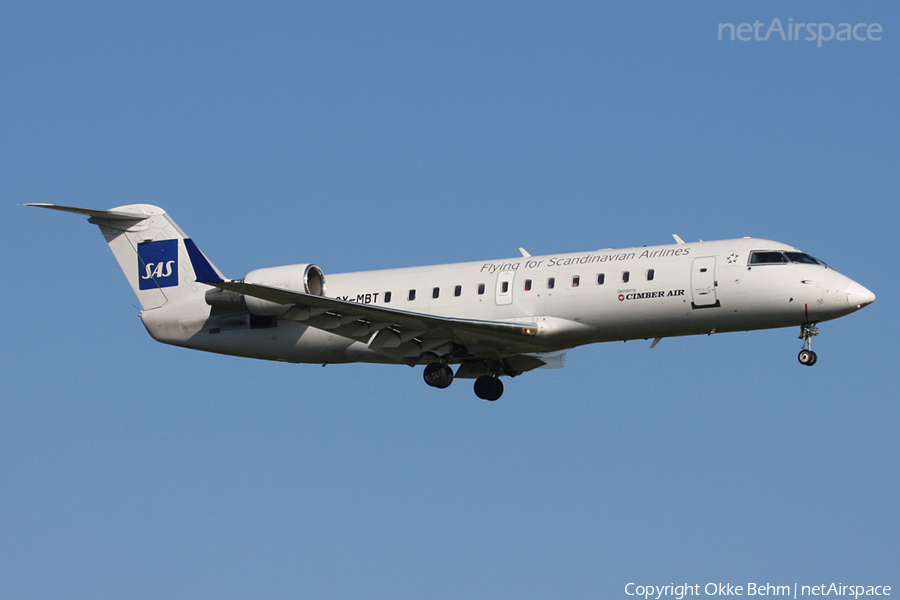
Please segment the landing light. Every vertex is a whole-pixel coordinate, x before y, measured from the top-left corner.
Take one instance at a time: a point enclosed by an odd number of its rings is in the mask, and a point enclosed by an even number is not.
[[[523,334],[531,336],[536,335],[537,331],[536,328],[531,328],[525,327],[527,328],[523,328]]]

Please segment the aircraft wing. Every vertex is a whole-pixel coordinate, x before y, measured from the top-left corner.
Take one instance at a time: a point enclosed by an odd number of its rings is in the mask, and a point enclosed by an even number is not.
[[[423,314],[341,300],[282,288],[236,281],[210,281],[201,283],[283,305],[293,305],[282,317],[367,343],[368,347],[399,362],[416,365],[424,355],[433,354],[437,356],[451,354],[458,358],[510,359],[515,371],[520,372],[545,365],[548,361],[532,356],[515,356],[535,353],[534,338],[538,331],[538,324],[464,319]]]

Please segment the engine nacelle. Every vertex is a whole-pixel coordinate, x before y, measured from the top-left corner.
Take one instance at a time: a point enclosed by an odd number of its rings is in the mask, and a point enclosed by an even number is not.
[[[311,264],[300,264],[258,269],[250,272],[243,280],[247,283],[251,283],[284,288],[313,295],[325,296],[325,277],[323,272],[318,266]],[[269,301],[245,295],[244,300],[249,311],[255,315],[272,316],[281,316],[290,309],[292,305],[279,304]]]

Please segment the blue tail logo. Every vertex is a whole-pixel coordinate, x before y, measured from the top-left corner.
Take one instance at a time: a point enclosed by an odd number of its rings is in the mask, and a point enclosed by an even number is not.
[[[138,266],[139,286],[140,290],[178,286],[178,239],[153,241],[138,244],[138,253],[139,261]]]

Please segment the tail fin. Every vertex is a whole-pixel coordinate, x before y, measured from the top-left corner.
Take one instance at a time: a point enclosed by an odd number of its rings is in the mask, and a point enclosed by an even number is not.
[[[32,206],[86,215],[90,222],[99,226],[142,307],[146,310],[203,296],[208,288],[198,284],[189,252],[200,253],[199,249],[160,207],[141,204],[123,206],[108,210],[102,210],[45,204],[25,204]],[[222,279],[221,273],[206,259],[206,264]]]

